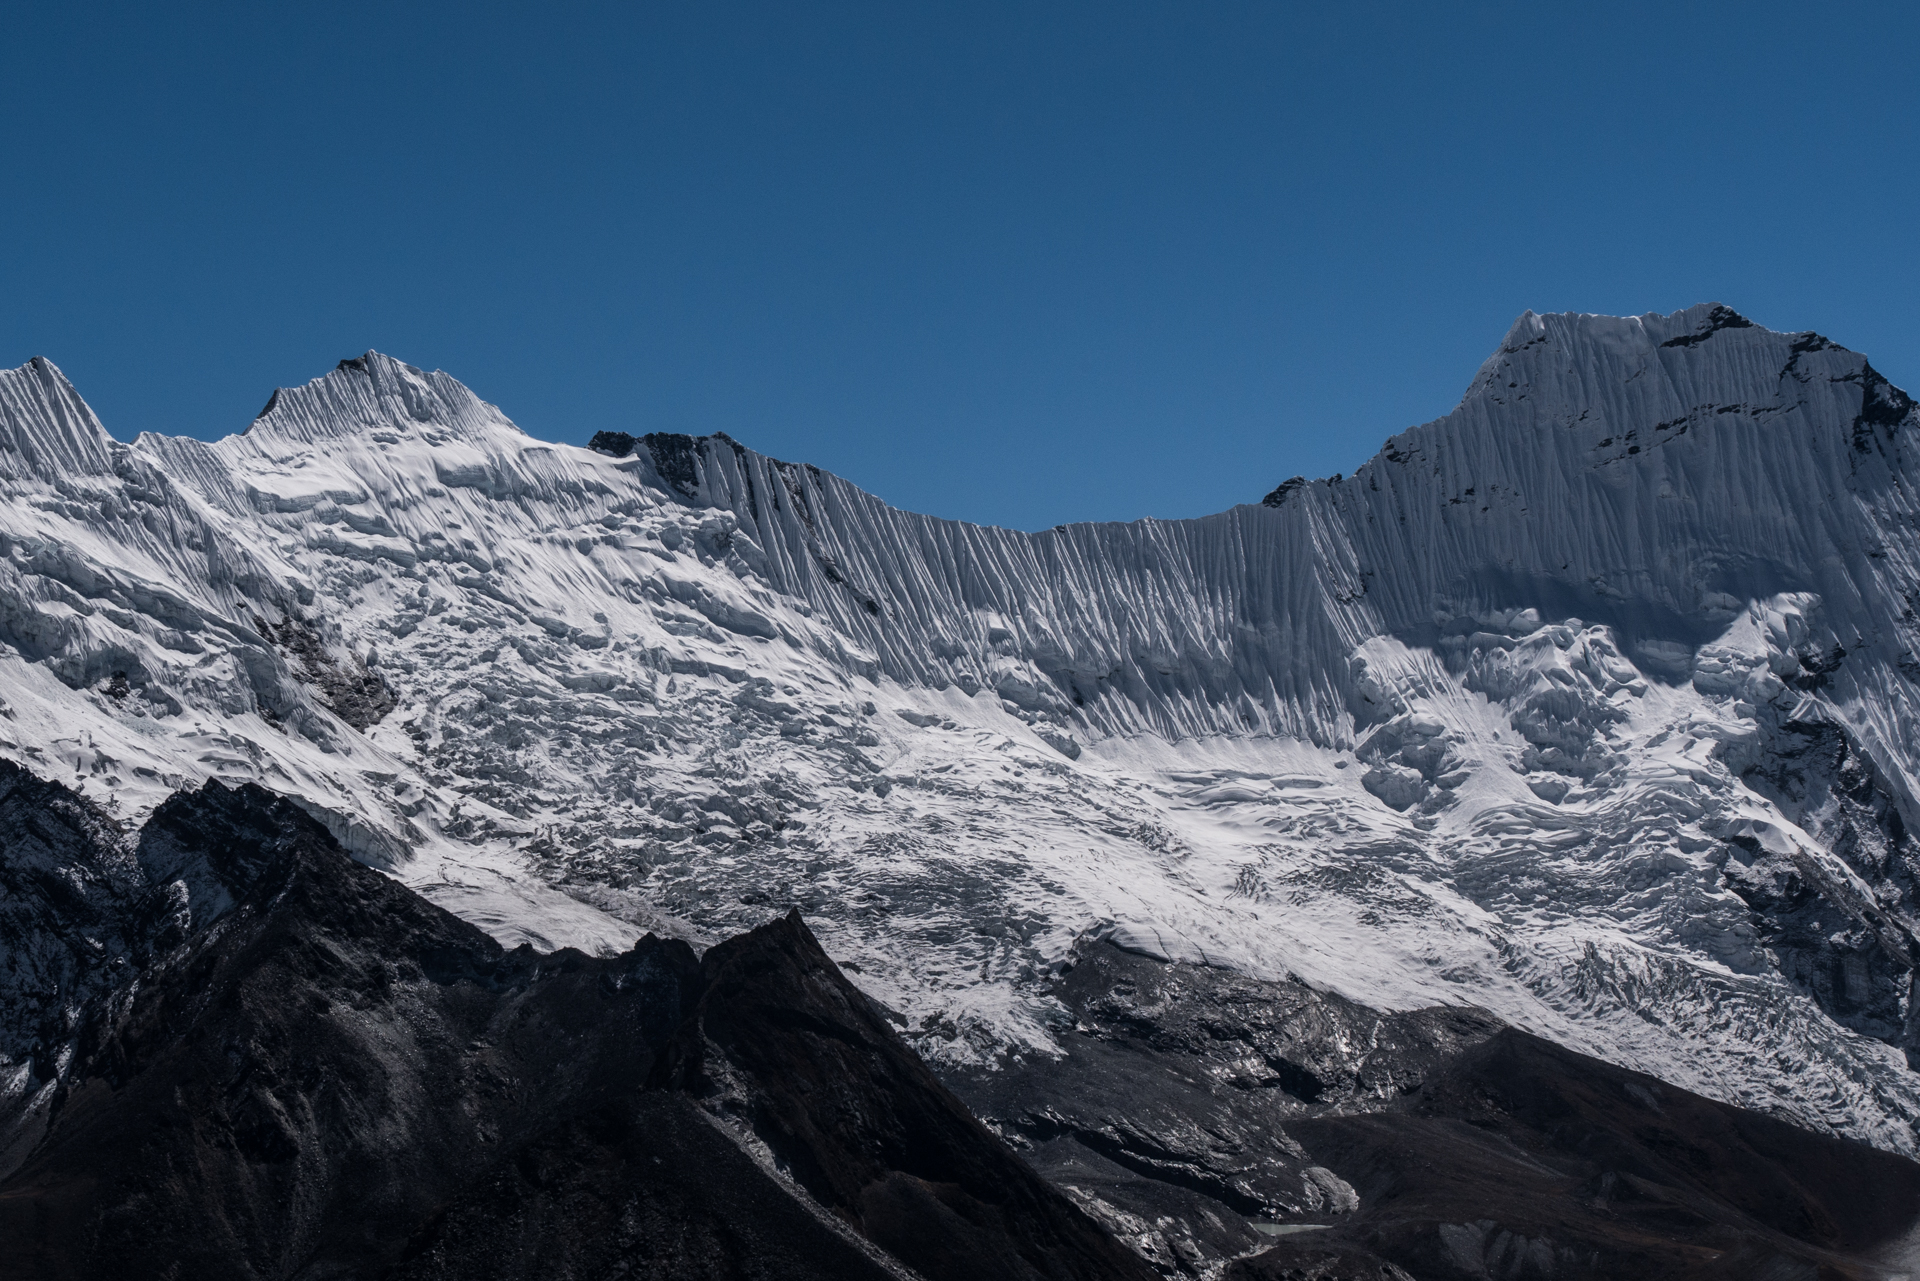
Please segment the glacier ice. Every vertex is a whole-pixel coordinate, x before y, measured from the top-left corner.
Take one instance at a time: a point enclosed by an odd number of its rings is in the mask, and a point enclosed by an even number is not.
[[[1471,1002],[1525,1029],[1711,1095],[1907,1152],[1916,1150],[1915,823],[1920,817],[1920,517],[1914,404],[1855,352],[1706,305],[1664,316],[1522,315],[1448,416],[1398,434],[1352,476],[1284,483],[1263,500],[1205,518],[1008,531],[901,512],[833,475],[714,436],[607,436],[597,451],[535,441],[449,376],[370,353],[274,398],[248,431],[211,443],[150,435],[119,444],[46,360],[0,375],[0,754],[139,819],[175,788],[212,777],[253,780],[295,798],[358,855],[510,942],[622,949],[642,927],[703,942],[794,902],[931,1056],[959,1064],[1050,1052],[1061,1012],[1044,985],[1078,938],[1310,984],[1386,1010]]]

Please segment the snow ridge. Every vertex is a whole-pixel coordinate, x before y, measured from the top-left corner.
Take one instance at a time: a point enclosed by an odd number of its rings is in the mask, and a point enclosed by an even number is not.
[[[1904,1055],[1920,1046],[1913,1005],[1917,682],[1914,404],[1859,356],[1815,334],[1776,334],[1712,303],[1662,317],[1522,316],[1446,418],[1398,434],[1353,476],[1284,484],[1265,501],[1195,520],[1078,525],[1030,534],[903,513],[825,471],[764,456],[726,437],[648,436],[622,458],[533,440],[451,378],[370,353],[272,401],[251,429],[211,445],[148,435],[119,447],[44,361],[0,376],[0,666],[8,677],[0,753],[143,814],[182,781],[248,777],[301,800],[361,854],[508,940],[622,947],[640,927],[711,939],[793,901],[937,1058],[1050,1052],[1058,1010],[1041,981],[1082,936],[1274,977],[1290,974],[1386,1009],[1471,1001],[1538,1033],[1716,1096],[1911,1151],[1920,1097]],[[385,700],[341,701],[377,676]]]

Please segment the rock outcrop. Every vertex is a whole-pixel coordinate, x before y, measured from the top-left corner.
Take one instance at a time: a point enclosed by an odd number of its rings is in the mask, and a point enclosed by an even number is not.
[[[17,1278],[386,1276],[391,1278],[816,1277],[928,1278],[1136,1279],[1153,1273],[1016,1158],[938,1083],[791,914],[699,957],[683,942],[647,937],[616,957],[510,950],[381,874],[356,864],[307,814],[255,787],[212,784],[164,803],[131,843],[82,800],[7,767],[0,855],[11,925],[5,1035],[33,1072],[2,1117],[9,1155],[0,1184],[0,1277]],[[47,1010],[85,992],[64,1023]]]

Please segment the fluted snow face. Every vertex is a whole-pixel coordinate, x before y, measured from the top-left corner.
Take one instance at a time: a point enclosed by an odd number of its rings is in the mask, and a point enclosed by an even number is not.
[[[506,938],[612,946],[641,926],[707,938],[794,901],[937,1057],[970,1058],[1051,1044],[1043,972],[1090,930],[1157,953],[1306,978],[1384,1007],[1470,1000],[1551,1037],[1707,1092],[1910,1151],[1920,1096],[1908,1067],[1916,803],[1914,407],[1853,352],[1703,306],[1664,317],[1523,316],[1448,417],[1399,434],[1352,478],[1284,485],[1268,501],[1197,520],[1072,526],[1031,535],[902,513],[835,477],[715,438],[656,438],[624,459],[532,440],[454,381],[371,353],[274,400],[250,430],[212,445],[148,436],[118,447],[49,365],[0,374],[3,751],[138,812],[183,781],[244,776],[300,797],[366,856]]]

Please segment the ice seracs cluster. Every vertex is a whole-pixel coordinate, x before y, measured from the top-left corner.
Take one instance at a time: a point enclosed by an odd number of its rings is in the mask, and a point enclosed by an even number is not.
[[[903,513],[827,472],[766,457],[724,436],[604,436],[598,451],[535,441],[453,379],[371,353],[273,399],[249,430],[211,444],[149,435],[119,445],[45,360],[0,375],[0,754],[139,817],[178,787],[213,777],[252,780],[295,799],[359,855],[506,940],[623,949],[641,927],[706,941],[795,902],[928,1054],[954,1063],[1051,1053],[1062,1010],[1042,982],[1078,940],[1100,933],[1141,952],[1311,983],[1384,1010],[1467,1002],[1554,1040],[1718,1097],[1909,1152],[1917,1146],[1914,822],[1920,818],[1920,521],[1914,404],[1856,352],[1707,305],[1664,316],[1523,315],[1450,415],[1397,435],[1351,477],[1284,483],[1263,501],[1195,520],[1076,525],[1030,534]]]

